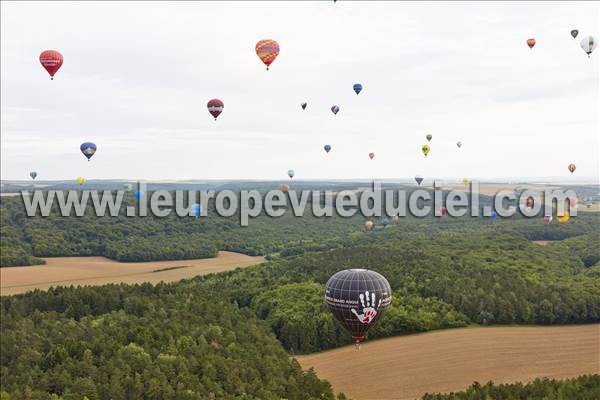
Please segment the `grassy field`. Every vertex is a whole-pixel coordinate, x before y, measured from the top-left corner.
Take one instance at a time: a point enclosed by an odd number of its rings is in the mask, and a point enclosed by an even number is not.
[[[206,274],[232,270],[238,267],[244,267],[257,264],[263,261],[264,257],[254,257],[232,252],[220,251],[217,258],[131,263],[124,263],[108,259],[104,257],[57,257],[45,258],[47,264],[37,266],[4,268],[0,269],[0,295],[11,295],[25,292],[36,289],[46,290],[52,286],[89,285],[102,285],[112,283],[125,283],[132,284],[148,282],[152,283],[165,282],[171,282]]]
[[[367,342],[358,350],[350,346],[311,355],[295,357],[304,369],[314,367],[318,376],[331,382],[335,390],[343,392],[354,400],[416,399],[427,392],[446,392],[462,390],[474,381],[485,382],[492,380],[496,383],[523,382],[531,381],[537,377],[568,378],[584,374],[600,373],[600,324],[553,327],[494,327],[454,329]]]

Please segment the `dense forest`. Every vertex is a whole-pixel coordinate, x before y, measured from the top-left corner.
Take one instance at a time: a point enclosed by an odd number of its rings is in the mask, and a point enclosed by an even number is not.
[[[290,212],[276,219],[263,214],[252,219],[248,227],[241,227],[239,213],[229,218],[221,217],[215,212],[213,202],[209,204],[207,218],[179,217],[173,212],[169,217],[125,217],[126,206],[137,206],[136,202],[130,193],[125,196],[119,217],[95,217],[90,200],[85,216],[62,217],[56,205],[49,217],[27,217],[21,197],[3,197],[0,201],[0,223],[2,238],[0,245],[0,267],[42,264],[41,257],[96,255],[127,262],[204,258],[214,257],[220,249],[252,255],[278,255],[287,256],[342,247],[363,239],[365,217],[359,214],[351,218],[343,218],[338,216],[317,218],[312,215],[310,204],[304,217],[296,217]],[[425,218],[403,217],[396,223],[384,228],[385,217],[373,218],[376,231],[386,231],[386,236],[412,236],[431,237],[444,232],[471,232],[494,233],[498,232],[521,236],[533,240],[558,240],[590,232],[600,219],[596,214],[581,212],[579,217],[573,218],[567,225],[545,225],[540,217],[526,218],[518,214],[510,218],[493,220],[485,217],[441,218],[429,217]],[[490,204],[490,198],[482,197],[481,206]]]
[[[323,299],[324,284],[334,272],[351,267],[370,268],[385,275],[393,288],[393,301],[381,323],[368,332],[368,339],[470,325],[587,323],[600,321],[600,214],[582,212],[565,225],[545,225],[540,218],[530,219],[518,216],[509,219],[461,218],[402,218],[384,228],[377,217],[374,232],[364,231],[364,218],[272,218],[261,215],[243,229],[234,218],[112,218],[26,218],[17,199],[2,200],[2,265],[39,262],[38,257],[50,255],[104,255],[127,260],[208,257],[223,249],[266,255],[269,261],[258,266],[194,278],[173,284],[60,288],[1,298],[0,377],[4,398],[17,399],[203,399],[207,398],[258,399],[335,399],[330,386],[310,371],[303,371],[289,355],[314,352],[347,344],[353,341],[326,309]],[[541,381],[526,385],[475,385],[456,397],[426,397],[430,399],[531,398],[545,390],[560,400],[579,387],[583,393],[598,391],[598,377],[584,377],[571,381]],[[544,246],[533,244],[531,240],[563,239]]]
[[[585,375],[576,378],[563,380],[537,379],[531,383],[525,384],[520,383],[495,385],[491,382],[484,385],[476,383],[463,392],[444,394],[428,394],[423,396],[422,400],[512,400],[520,399],[527,400],[595,400],[600,399],[600,375]]]

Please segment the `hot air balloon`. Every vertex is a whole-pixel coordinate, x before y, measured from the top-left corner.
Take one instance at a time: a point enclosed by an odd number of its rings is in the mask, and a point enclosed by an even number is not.
[[[280,190],[284,193],[288,193],[289,189],[289,185],[285,184],[283,184],[280,186]]]
[[[447,208],[445,207],[441,207],[436,214],[436,216],[445,216],[447,213]]]
[[[458,148],[461,148],[462,146],[462,142],[458,141],[456,144]]]
[[[431,134],[427,134],[426,137],[427,141],[431,141],[432,140],[432,136]]]
[[[365,227],[367,231],[371,231],[373,229],[374,225],[374,223],[370,220],[369,220],[365,222]]]
[[[340,109],[339,106],[335,105],[334,104],[331,108],[331,112],[332,111],[334,115],[338,115],[336,114],[338,113]]]
[[[291,170],[287,170],[289,171],[287,172],[290,179],[292,179],[295,175],[295,171],[290,169]]]
[[[30,173],[30,177],[35,180],[37,176],[37,172],[33,171],[31,172]]]
[[[96,145],[94,143],[90,142],[85,142],[80,145],[80,150],[88,160],[89,161],[91,160],[90,159],[95,153],[97,149]]]
[[[210,114],[214,117],[216,122],[218,116],[221,114],[224,108],[224,103],[219,99],[210,99],[207,104],[207,108]]]
[[[389,220],[385,218],[381,220],[381,222],[384,228],[388,226],[389,224]]]
[[[422,146],[422,150],[423,154],[427,157],[428,153],[430,152],[430,148],[429,145],[426,144]]]
[[[534,200],[533,197],[529,196],[531,197],[526,198],[526,203],[525,203],[527,208],[531,209],[532,208],[534,204]]]
[[[306,102],[302,102],[301,104],[301,108],[304,110],[306,109],[307,105],[307,103]]]
[[[543,219],[546,224],[551,224],[551,223],[553,219],[552,215],[545,215]]]
[[[528,42],[526,42],[530,49],[531,49],[535,46],[536,42],[537,41],[533,38],[531,38],[526,41]]]
[[[361,92],[363,87],[362,86],[360,83],[357,83],[353,85],[353,89],[357,95]]]
[[[347,269],[336,273],[327,281],[325,289],[325,300],[329,309],[335,317],[350,334],[358,345],[364,338],[367,331],[381,319],[392,300],[392,291],[388,281],[380,274],[374,271],[363,269]]]
[[[275,60],[279,53],[280,49],[279,44],[274,40],[268,39],[264,39],[266,40],[261,40],[256,44],[255,49],[257,55],[266,66],[268,71],[270,64]]]
[[[86,181],[86,179],[84,177],[80,176],[76,178],[76,183],[80,185],[80,186],[84,184]]]
[[[492,219],[496,219],[497,217],[497,215],[496,211],[491,211],[490,216]]]
[[[557,215],[557,217],[556,218],[559,224],[564,224],[568,222],[570,218],[570,214],[569,211],[564,211],[564,214],[562,215]]]
[[[576,165],[572,163],[570,165],[569,163],[568,169],[571,173],[575,173],[574,172],[576,169]]]
[[[422,182],[425,179],[419,175],[418,175],[416,176],[415,176],[414,180],[416,181],[419,186],[420,186]]]
[[[398,215],[395,215],[392,217],[392,221],[397,222],[399,220],[399,216]]]
[[[144,192],[142,191],[135,191],[134,194],[134,198],[137,200],[139,200],[143,198],[144,196]]]
[[[372,151],[371,153],[368,154],[370,155],[368,155],[371,160],[375,157],[375,155]]]
[[[133,187],[132,184],[128,183],[125,183],[123,186],[123,188],[127,191],[131,191]]]
[[[329,153],[330,152],[332,147],[330,146],[332,145],[328,145],[328,144],[324,146],[324,151],[325,149],[326,153]]]
[[[55,50],[45,50],[40,54],[39,59],[42,66],[44,67],[51,77],[51,80],[53,80],[54,74],[59,70],[63,63],[63,57],[61,53]]]
[[[579,31],[577,29],[573,29],[572,31],[571,29],[571,33],[570,31],[572,37],[575,38],[578,36]]]
[[[470,182],[471,181],[467,178],[463,178],[462,182],[463,182],[464,185],[468,185]]]
[[[201,204],[195,203],[191,205],[190,210],[192,214],[193,215],[197,218],[201,216],[202,211],[202,207]]]
[[[585,37],[580,43],[581,47],[586,53],[590,58],[592,51],[597,47],[597,43],[593,37],[589,36],[590,37]]]

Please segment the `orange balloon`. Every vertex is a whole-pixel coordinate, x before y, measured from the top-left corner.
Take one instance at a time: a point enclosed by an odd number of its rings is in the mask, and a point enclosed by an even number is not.
[[[557,217],[556,218],[559,223],[560,224],[564,224],[568,222],[570,218],[570,215],[568,211],[565,211],[563,215],[557,215]]]
[[[373,230],[374,224],[371,220],[365,222],[365,228],[369,231]]]
[[[535,45],[536,43],[536,40],[533,38],[531,38],[527,40],[527,44],[531,50]]]
[[[288,193],[289,189],[289,185],[285,184],[283,184],[280,186],[280,190],[284,193]]]
[[[568,169],[572,174],[576,169],[576,165],[571,163],[570,165],[569,163]]]
[[[275,40],[266,39],[264,40],[260,40],[256,45],[255,50],[257,55],[266,66],[268,71],[270,64],[275,60],[278,55],[280,50],[279,45]]]

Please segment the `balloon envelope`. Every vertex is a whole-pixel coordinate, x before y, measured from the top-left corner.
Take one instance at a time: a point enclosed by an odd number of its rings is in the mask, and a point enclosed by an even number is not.
[[[456,143],[457,147],[460,148],[462,147],[462,141],[461,143],[460,141]]]
[[[570,218],[570,214],[568,211],[564,211],[564,214],[562,215],[557,215],[557,217],[556,218],[559,224],[564,224],[568,222]]]
[[[76,178],[76,180],[77,184],[82,185],[86,182],[86,179],[84,177],[80,176]]]
[[[530,49],[531,49],[535,46],[536,42],[537,41],[533,38],[531,38],[526,41],[528,42],[526,42]]]
[[[63,63],[63,57],[61,53],[55,50],[45,50],[40,54],[39,59],[41,64],[46,70],[48,72],[52,79],[57,71],[59,70]]]
[[[375,155],[372,151],[371,153],[368,154],[370,155],[368,155],[371,160],[375,157]]]
[[[290,169],[289,171],[288,169],[288,174],[289,178],[293,178],[295,175],[295,171]]]
[[[386,278],[377,272],[364,269],[348,269],[338,272],[330,277],[325,286],[325,300],[329,309],[335,317],[357,342],[363,341],[367,331],[381,319],[392,300],[392,290]]]
[[[490,216],[492,219],[496,219],[497,217],[497,213],[495,211],[491,211]]]
[[[426,137],[427,141],[431,141],[432,140],[432,136],[431,134],[427,134]]]
[[[144,192],[142,191],[135,191],[134,194],[135,199],[139,200],[143,198],[144,196]]]
[[[597,47],[597,43],[594,38],[594,37],[590,36],[582,39],[580,43],[581,47],[588,56],[589,57],[590,57],[593,50]]]
[[[366,221],[365,224],[365,228],[369,231],[371,231],[373,229],[374,225],[375,224],[371,221]]]
[[[574,164],[569,164],[568,169],[572,174],[576,169],[576,165]]]
[[[335,105],[331,107],[331,110],[334,114],[335,115],[339,112],[340,108],[339,106]]]
[[[33,171],[31,173],[30,171],[30,176],[33,180],[34,179],[37,177],[37,172]]]
[[[363,87],[362,86],[360,83],[357,83],[353,85],[353,89],[357,95],[361,92]]]
[[[256,44],[255,49],[257,55],[266,66],[268,71],[270,64],[275,60],[279,53],[280,49],[279,44],[275,40],[269,39],[264,39],[266,40],[261,40]]]
[[[219,99],[215,99],[208,100],[207,107],[207,108],[209,112],[215,119],[216,120],[217,118],[222,112],[224,108],[224,103]]]
[[[90,142],[85,142],[80,145],[80,150],[88,160],[89,161],[91,157],[96,153],[97,147],[94,143]]]
[[[416,175],[418,176],[414,176],[416,177],[414,178],[418,185],[420,185],[424,179],[423,177]]]
[[[571,29],[571,35],[574,39],[575,38],[578,36],[579,31],[577,29],[573,29],[572,31]]]
[[[551,224],[551,223],[553,219],[552,215],[545,215],[544,218],[544,222],[547,224]]]
[[[430,151],[430,149],[429,145],[426,144],[422,146],[422,151],[425,156],[427,156]]]
[[[280,186],[280,190],[284,193],[288,193],[289,189],[289,185],[285,184],[283,184]]]
[[[324,149],[328,154],[330,152],[332,147],[330,146],[332,145],[326,145],[325,144]]]
[[[195,203],[193,204],[192,204],[190,208],[191,214],[197,218],[200,217],[200,216],[202,212],[202,208],[201,204]]]
[[[308,103],[305,102],[301,103],[301,107],[304,111],[306,109],[307,105],[307,104]]]

